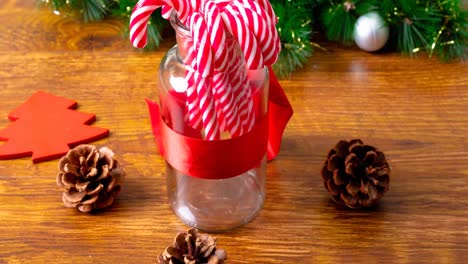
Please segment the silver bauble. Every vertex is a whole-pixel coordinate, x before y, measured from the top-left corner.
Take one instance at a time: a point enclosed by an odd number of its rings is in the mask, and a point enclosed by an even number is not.
[[[355,25],[354,30],[354,38],[356,45],[363,50],[371,52],[376,51],[380,49],[384,46],[388,39],[389,35],[389,29],[380,15],[376,12],[371,12],[366,14],[359,17]]]

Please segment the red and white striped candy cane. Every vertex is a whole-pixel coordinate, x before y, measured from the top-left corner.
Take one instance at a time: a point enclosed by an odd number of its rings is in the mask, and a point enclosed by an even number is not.
[[[186,20],[186,19],[191,13],[195,11],[194,9],[193,11],[191,4],[189,0],[163,0],[166,4],[162,7],[161,12],[162,17],[169,20],[172,12],[174,10],[176,11],[179,18],[184,24]]]
[[[238,115],[240,118],[242,129],[244,133],[250,131],[251,128],[249,124],[252,122],[249,116],[249,100],[253,100],[248,96],[250,87],[248,78],[247,73],[247,67],[244,59],[242,53],[238,50],[237,45],[234,44],[235,40],[232,39],[230,44],[228,44],[229,51],[231,64],[230,64],[227,75],[229,76],[230,80],[231,87],[234,98],[234,105],[237,105]]]
[[[268,0],[258,0],[254,1],[250,0],[241,0],[244,4],[244,9],[239,6],[240,14],[248,24],[250,29],[253,30],[254,34],[257,38],[262,48],[269,47],[266,49],[262,49],[262,54],[264,58],[264,64],[268,66],[274,64],[277,60],[281,47],[280,39],[276,30],[277,18],[271,5]],[[247,89],[248,104],[249,113],[248,124],[249,130],[254,126],[255,118],[253,108],[253,98],[251,93],[252,89]],[[260,29],[260,23],[265,21],[267,33],[269,31],[270,34],[263,34]],[[249,10],[256,11],[249,14]],[[269,49],[275,52],[268,52]],[[256,12],[259,16],[254,16]],[[274,42],[272,44],[268,41]],[[243,13],[242,10],[246,10]]]
[[[227,30],[235,37],[243,51],[247,65],[249,69],[258,69],[264,67],[263,58],[258,46],[257,40],[253,34],[241,18],[236,15],[239,13],[238,7],[231,5],[227,5],[222,15]]]
[[[218,113],[220,124],[223,131],[228,131],[232,137],[236,137],[242,135],[243,131],[243,127],[241,126],[240,117],[238,110],[237,102],[234,99],[234,94],[231,88],[230,82],[226,79],[228,74],[224,72],[214,72],[212,80],[212,88],[215,99],[215,103],[216,109]]]
[[[177,12],[179,20],[183,22],[185,24],[187,23],[186,19],[194,12],[198,12],[200,9],[201,2],[206,1],[208,0],[201,0],[203,1],[197,0],[164,0],[168,4],[162,7],[161,13],[162,17],[169,20],[172,12],[174,10]]]
[[[226,31],[221,16],[220,12],[217,6],[214,2],[210,1],[206,1],[201,7],[201,11],[204,15],[210,37],[211,48],[213,52],[214,56],[214,66],[216,70],[220,71],[224,71],[226,70],[228,58],[227,57],[227,49],[225,48],[226,40]]]
[[[264,65],[270,65],[276,62],[278,54],[280,50],[280,43],[275,26],[276,24],[276,18],[270,4],[266,1],[258,3],[250,0],[241,0],[243,5],[235,1],[233,3],[238,9],[234,10],[237,15],[243,18],[242,20],[246,23],[253,34],[259,41],[261,44],[261,48],[266,47],[266,49],[262,49],[262,55],[264,55],[267,61],[264,61]],[[248,132],[252,128],[255,122],[255,118],[253,110],[253,100],[251,87],[246,87],[238,93],[237,100],[242,100],[243,97],[245,101],[239,102],[242,106],[240,107],[241,113],[244,117],[242,121],[244,127]],[[248,79],[246,75],[241,74],[239,77],[241,83],[248,83]],[[266,32],[262,32],[260,29],[260,23],[267,24],[263,26]],[[254,58],[248,58],[249,54],[244,51],[244,56],[246,56],[246,61]],[[242,104],[246,101],[246,105]]]
[[[257,44],[257,38],[240,17],[240,7],[233,5],[227,5],[224,10],[223,17],[227,29],[235,38],[243,50],[244,56],[248,69],[259,69],[264,67],[264,64],[262,54]],[[234,72],[230,73],[234,75],[234,80],[232,80],[236,104],[238,107],[239,114],[243,130],[248,132],[252,129],[255,122],[255,116],[253,112],[253,102],[252,93],[245,66],[242,64],[237,63],[237,65],[232,65]],[[236,50],[231,50],[230,54],[235,54]],[[242,55],[238,57],[242,58]]]
[[[247,25],[257,39],[257,40],[262,51],[261,52],[263,59],[265,65],[269,66],[275,63],[277,59],[278,49],[277,42],[276,40],[278,37],[275,25],[266,16],[266,12],[262,9],[254,2],[250,0],[244,0],[243,3],[237,2],[233,2],[238,8],[238,14]],[[260,10],[260,13],[257,13],[256,10]]]
[[[185,80],[187,84],[187,88],[186,92],[187,98],[186,107],[187,105],[188,119],[189,123],[193,128],[198,129],[202,129],[201,116],[199,105],[199,99],[196,85],[194,79],[194,75],[196,67],[196,56],[193,45],[190,45],[186,55],[184,59],[184,64],[189,66],[186,66],[186,71]]]
[[[198,93],[199,99],[199,104],[200,110],[202,117],[203,128],[205,137],[208,140],[220,140],[220,130],[218,124],[217,115],[215,109],[215,104],[211,92],[207,88],[210,84],[207,78],[202,77],[202,75],[198,72],[194,72],[194,84]]]
[[[266,17],[271,18],[274,22],[275,26],[277,22],[277,18],[271,5],[269,1],[267,0],[255,0],[261,7],[261,9],[265,10],[266,14]]]
[[[161,16],[166,19],[169,20],[172,12],[173,11],[173,7],[169,5],[164,5],[163,7],[162,5],[161,12]]]
[[[247,69],[260,69],[275,62],[281,47],[279,38],[275,27],[277,19],[268,0],[140,0],[134,8],[130,21],[130,36],[132,43],[135,47],[142,47],[146,46],[147,30],[147,23],[152,13],[158,8],[162,8],[162,16],[169,19],[171,12],[175,11],[182,23],[190,27],[193,43],[187,52],[184,62],[187,66],[185,79],[188,85],[187,90],[187,97],[188,119],[194,127],[202,126],[207,140],[215,140],[220,138],[220,132],[219,125],[230,132],[233,137],[251,130],[255,122],[255,115],[253,109],[252,88],[247,77]],[[232,34],[239,44],[244,55],[240,54],[234,43],[229,43],[225,34],[226,29]]]
[[[212,92],[210,88],[211,83],[206,80],[211,76],[213,71],[212,52],[209,39],[207,27],[203,16],[199,13],[193,13],[189,18],[193,42],[193,46],[195,47],[196,55],[196,66],[194,76],[195,84],[199,99],[199,107],[201,112],[203,125],[206,139],[211,140],[215,140],[220,139],[220,135]]]
[[[271,44],[275,47],[270,50],[271,54],[264,55],[265,65],[269,66],[275,63],[278,57],[279,53],[281,49],[281,44],[279,36],[276,27],[277,20],[275,15],[270,16],[265,9],[260,6],[260,4],[253,0],[239,0],[239,3],[246,9],[254,12],[249,15],[258,16],[251,21],[249,19],[245,20],[249,23],[249,27],[252,28],[252,22],[255,29],[255,23],[259,23],[259,21],[263,21],[267,29],[267,33],[264,37],[273,39]],[[271,12],[274,12],[269,3],[267,4],[271,8]]]
[[[211,1],[207,1],[202,6],[201,10],[205,17],[210,37],[211,46],[214,57],[214,67],[215,71],[212,77],[212,89],[215,100],[215,105],[217,112],[218,120],[222,131],[229,131],[232,137],[236,137],[242,135],[242,128],[240,124],[240,119],[234,99],[226,73],[228,66],[228,60],[226,42],[226,32],[222,18],[217,5]]]
[[[133,45],[138,48],[142,48],[146,46],[147,42],[147,24],[149,20],[151,15],[156,9],[161,8],[162,16],[168,20],[173,9],[176,11],[181,21],[185,22],[185,20],[194,10],[192,6],[192,2],[196,3],[198,1],[188,0],[139,0],[133,10],[130,19],[130,38]]]
[[[164,1],[160,0],[144,0],[138,2],[135,6],[132,12],[130,19],[130,40],[134,47],[141,48],[145,47],[147,43],[147,24],[150,17],[153,12],[157,9],[164,5]]]

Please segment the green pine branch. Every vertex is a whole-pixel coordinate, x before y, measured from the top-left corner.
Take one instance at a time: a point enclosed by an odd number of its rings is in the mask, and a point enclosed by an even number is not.
[[[468,11],[461,9],[461,4],[459,0],[454,0],[452,1],[444,1],[442,3],[437,11],[442,19],[437,31],[433,33],[432,41],[430,47],[429,56],[436,54],[438,55],[441,61],[448,62],[458,58],[467,60],[468,56],[467,54],[468,40]]]
[[[323,7],[323,11],[321,14],[321,21],[325,31],[328,40],[338,41],[346,45],[351,45],[354,41],[353,32],[354,34],[354,26],[359,16],[365,14],[374,9],[376,9],[376,4],[374,0],[354,0],[356,1],[347,0],[338,2],[331,0]]]
[[[281,40],[282,48],[278,61],[273,67],[280,77],[287,77],[298,68],[303,66],[312,55],[312,27],[325,31],[328,40],[337,41],[348,45],[354,42],[353,36],[354,26],[358,17],[371,11],[378,11],[389,26],[391,34],[387,46],[405,54],[414,55],[424,51],[429,56],[437,56],[443,61],[467,58],[468,34],[468,12],[464,10],[460,0],[270,0],[278,18],[277,26]],[[66,13],[73,12],[80,16],[84,22],[98,21],[110,16],[118,17],[128,21],[132,10],[138,0],[37,0],[41,4],[47,3],[55,11]],[[168,22],[162,18],[159,10],[151,16],[148,26],[148,42],[147,49],[154,49],[158,47],[162,39],[162,31],[168,26]]]
[[[282,48],[277,62],[273,67],[277,75],[281,78],[287,78],[298,68],[302,67],[311,56],[313,50],[311,40],[312,30],[311,5],[311,1],[301,0],[291,1],[285,0],[287,1],[271,1],[273,8],[278,19],[277,29],[282,43]]]
[[[147,44],[145,48],[147,50],[153,50],[159,47],[160,43],[163,38],[161,33],[163,29],[168,26],[167,20],[163,19],[160,12],[160,8],[152,14],[148,23],[147,32]],[[125,20],[126,24],[129,24],[131,13],[138,0],[119,0],[118,6],[113,10],[112,15],[116,17],[119,17]],[[125,32],[125,36],[128,36],[129,32],[127,27]]]
[[[386,14],[387,21],[391,28],[393,38],[396,43],[396,49],[405,54],[414,55],[421,51],[429,51],[430,45],[430,38],[435,30],[440,17],[435,12],[433,6],[426,2],[425,6],[415,1],[399,0],[384,0],[382,6],[382,13]]]
[[[112,5],[115,3],[109,0],[81,0],[83,1],[78,1],[76,2],[81,2],[82,8],[81,8],[84,21],[86,22],[97,21],[102,20],[107,14],[111,13]]]
[[[84,22],[88,22],[99,21],[103,19],[112,12],[112,11],[116,6],[116,0],[52,0],[50,5],[54,11],[63,12],[73,12],[77,13],[82,18]],[[40,0],[38,4],[44,4],[48,2],[44,0]]]

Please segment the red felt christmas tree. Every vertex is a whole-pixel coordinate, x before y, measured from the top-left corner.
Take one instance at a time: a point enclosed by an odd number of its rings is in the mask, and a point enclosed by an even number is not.
[[[0,140],[7,142],[0,146],[0,159],[13,159],[32,155],[33,162],[38,162],[57,158],[62,156],[68,152],[70,146],[76,145],[93,141],[109,135],[109,130],[107,129],[89,126],[89,124],[95,121],[95,115],[87,113],[80,112],[73,110],[78,105],[75,101],[40,91],[34,94],[23,104],[9,114],[8,118],[15,123],[0,131]]]

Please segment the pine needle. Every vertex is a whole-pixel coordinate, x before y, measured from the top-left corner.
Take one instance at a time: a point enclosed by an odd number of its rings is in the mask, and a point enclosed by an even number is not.
[[[303,67],[304,63],[311,57],[313,49],[311,42],[310,43],[312,32],[312,21],[310,17],[311,12],[310,7],[310,1],[300,0],[294,1],[272,1],[271,3],[274,9],[275,13],[279,18],[277,26],[280,38],[282,41],[282,49],[277,62],[273,67],[279,78],[289,78],[292,73],[298,68]]]

